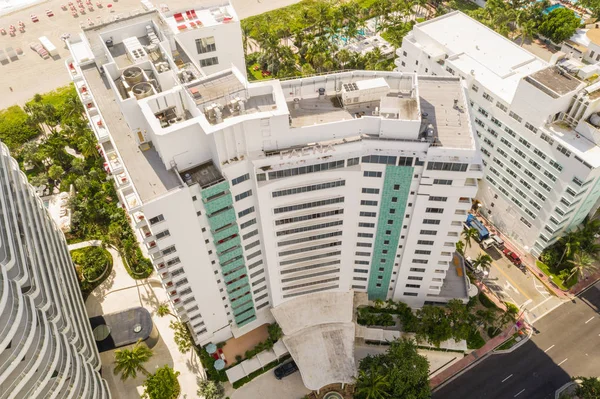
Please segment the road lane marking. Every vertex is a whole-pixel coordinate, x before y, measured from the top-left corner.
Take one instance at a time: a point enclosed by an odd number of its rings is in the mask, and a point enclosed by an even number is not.
[[[545,354],[547,352],[554,347],[556,345],[553,345],[551,346],[544,351]]]
[[[534,301],[532,299],[528,299],[528,300],[524,302],[524,303],[519,306],[520,309],[524,308],[526,306],[530,303]]]
[[[558,362],[558,366],[559,366],[568,360],[568,358],[565,359],[559,363]]]
[[[538,307],[552,298],[553,297],[549,297],[547,298],[543,301],[538,304],[531,309],[530,308],[530,312],[531,312]]]
[[[512,397],[517,397],[518,396],[526,390],[524,389],[522,390]]]
[[[515,287],[518,287],[518,284],[514,283],[514,281],[506,274],[501,270],[501,267],[495,267],[494,269],[501,273],[508,281],[509,283],[515,291],[519,293],[525,297],[527,299],[532,299],[518,289]]]
[[[500,382],[502,382],[502,383],[509,379],[514,375],[512,374],[510,375]]]
[[[590,321],[594,319],[594,317],[591,317],[590,319],[585,322],[585,324],[589,323]]]

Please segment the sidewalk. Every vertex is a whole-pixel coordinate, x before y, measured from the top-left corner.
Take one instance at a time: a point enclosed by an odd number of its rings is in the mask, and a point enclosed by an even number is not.
[[[486,228],[492,233],[497,235],[503,239],[505,247],[511,251],[519,255],[523,263],[532,274],[545,285],[548,290],[559,298],[564,300],[571,299],[571,295],[567,292],[563,291],[554,285],[546,274],[537,267],[535,257],[529,253],[524,252],[511,242],[513,241],[500,231],[484,216],[479,213],[475,214],[483,223]]]
[[[478,280],[473,284],[475,284],[479,290],[479,291],[484,293],[496,306],[504,311],[508,310],[505,304],[505,303],[500,300],[495,293],[488,288],[482,281]]]
[[[489,354],[511,336],[514,332],[515,327],[511,322],[511,326],[504,330],[502,333],[488,341],[483,347],[472,352],[443,371],[431,379],[430,380],[430,385],[432,389],[435,388],[454,376],[458,374],[481,359]]]

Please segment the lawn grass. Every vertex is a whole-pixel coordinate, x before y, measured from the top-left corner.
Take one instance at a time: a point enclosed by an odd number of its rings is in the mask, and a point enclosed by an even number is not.
[[[258,66],[258,63],[255,63],[247,65],[247,69],[249,80],[253,81],[254,80],[262,80],[268,78],[262,76],[262,70],[259,68],[258,70],[254,70],[254,66]]]
[[[453,9],[458,10],[465,13],[479,9],[480,7],[476,4],[468,0],[452,0],[450,3],[450,7]]]
[[[538,260],[536,263],[537,267],[550,277],[551,279],[561,290],[566,291],[571,287],[577,283],[577,277],[572,278],[565,284],[562,279],[551,271],[549,266],[542,262]]]

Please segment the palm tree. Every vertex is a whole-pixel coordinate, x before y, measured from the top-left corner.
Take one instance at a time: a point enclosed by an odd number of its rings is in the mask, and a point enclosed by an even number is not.
[[[382,399],[390,397],[389,393],[386,392],[390,385],[387,380],[387,376],[378,372],[373,366],[368,373],[363,370],[359,370],[359,375],[357,379],[356,390],[356,396],[365,399]]]
[[[465,253],[464,252],[465,246],[464,242],[460,241],[459,240],[456,244],[456,250],[460,255],[464,257]]]
[[[120,349],[115,351],[115,362],[114,375],[121,374],[121,380],[125,381],[127,378],[136,378],[137,372],[141,372],[145,375],[149,375],[149,372],[143,367],[143,363],[147,362],[153,355],[152,350],[147,347],[141,340],[138,340],[131,350],[129,349]]]
[[[564,249],[560,259],[555,266],[559,266],[565,258],[570,258],[580,247],[580,234],[576,231],[570,231],[560,238],[560,241],[564,242]]]
[[[521,40],[520,45],[522,47],[525,41],[525,40],[530,39],[529,40],[533,39],[534,35],[536,31],[535,25],[533,21],[527,21],[522,24],[521,24],[519,28],[521,36]]]
[[[469,228],[462,231],[462,235],[464,239],[465,244],[465,248],[471,248],[472,246],[472,239],[476,239],[480,236],[479,235],[478,231],[474,228]]]
[[[95,136],[90,132],[86,132],[83,136],[79,138],[78,143],[77,143],[82,154],[86,157],[94,157],[98,154],[97,151],[97,142]]]
[[[156,312],[159,317],[163,317],[167,315],[174,316],[172,317],[177,317],[176,315],[171,312],[171,309],[166,301],[161,303],[160,303],[157,308]]]
[[[492,264],[492,258],[487,254],[481,254],[481,252],[473,262],[473,267],[476,268],[479,266],[483,268],[488,270],[491,268]]]
[[[598,265],[594,263],[593,259],[587,252],[579,251],[574,254],[573,259],[569,260],[568,263],[572,264],[571,274],[565,279],[565,282],[577,275],[578,277],[582,278],[593,273],[598,269]]]
[[[494,309],[481,309],[476,311],[477,318],[481,325],[492,326],[496,320],[496,310]]]

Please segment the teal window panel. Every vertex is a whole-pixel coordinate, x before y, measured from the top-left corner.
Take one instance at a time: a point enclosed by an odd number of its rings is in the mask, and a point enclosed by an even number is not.
[[[221,267],[222,274],[223,273],[229,273],[229,272],[238,268],[241,266],[244,266],[244,259],[242,258]]]
[[[215,200],[214,200],[204,204],[207,215],[211,215],[217,211],[233,204],[233,200],[230,194],[227,194]]]
[[[216,244],[217,251],[217,255],[223,254],[225,252],[237,246],[241,246],[241,241],[239,237],[235,237],[235,238],[229,240],[221,244],[217,245]]]
[[[231,301],[232,309],[233,307],[235,313],[238,313],[242,311],[237,310],[240,308],[249,301],[252,302],[252,295],[253,294],[249,293],[248,294],[236,299],[232,301]],[[239,295],[237,292],[233,295]],[[231,300],[231,296],[230,299]]]
[[[211,230],[215,231],[224,226],[228,224],[236,221],[236,211],[232,208],[224,212],[219,213],[216,215],[209,218],[208,219]]]
[[[220,264],[226,263],[227,261],[232,259],[240,255],[243,255],[243,251],[241,247],[239,247],[222,255],[218,256]]]
[[[213,237],[215,242],[217,242],[223,239],[231,236],[231,235],[239,233],[239,228],[237,224],[233,224],[233,225],[225,229],[215,233],[213,233]]]
[[[249,279],[247,276],[235,282],[228,285],[227,286],[226,288],[228,293],[239,288],[248,285],[249,287]]]
[[[234,315],[235,316],[236,316],[245,312],[249,310],[254,308],[254,304],[252,300],[251,300],[242,304],[242,305],[235,309],[233,309]]]
[[[386,165],[384,183],[381,195],[378,221],[368,286],[368,294],[369,300],[381,299],[386,301],[395,260],[400,235],[404,221],[404,217],[414,171],[413,167]],[[394,185],[399,185],[399,189],[394,191]],[[393,224],[389,225],[387,220],[393,220]],[[397,198],[397,202],[392,202],[393,197]],[[385,246],[384,241],[388,241],[390,243]],[[395,213],[389,213],[392,208]],[[382,253],[387,249],[387,254]],[[385,234],[389,230],[391,234]],[[380,272],[381,267],[384,271]]]
[[[235,321],[238,326],[242,326],[256,320],[255,312],[254,309],[252,309],[235,317]]]
[[[224,181],[220,183],[202,190],[201,195],[203,200],[204,200],[209,197],[213,196],[221,192],[229,190],[229,183],[228,181]]]
[[[226,283],[227,283],[240,277],[247,274],[246,268],[244,268],[223,277]]]

